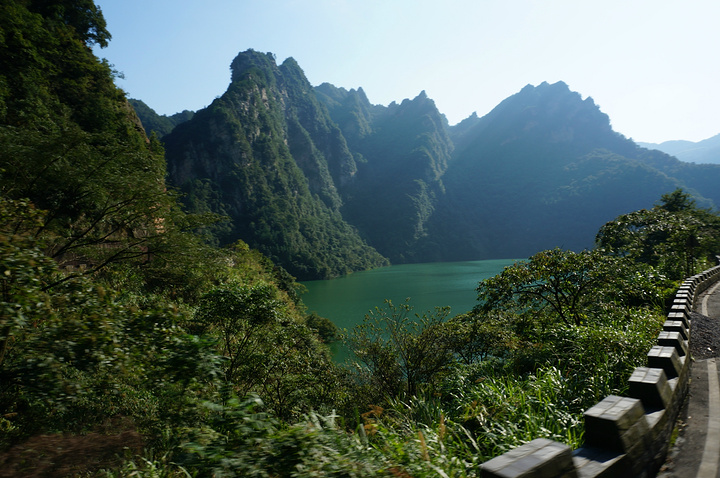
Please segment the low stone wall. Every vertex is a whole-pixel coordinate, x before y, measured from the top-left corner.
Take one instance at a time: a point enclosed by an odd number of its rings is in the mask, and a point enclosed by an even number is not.
[[[585,441],[583,447],[573,451],[567,445],[545,439],[537,439],[481,464],[481,476],[502,478],[539,477],[623,477],[654,476],[664,462],[673,428],[688,389],[690,362],[688,342],[690,327],[689,315],[698,296],[720,278],[720,265],[683,281],[678,291],[656,343],[647,355],[647,366],[636,368],[630,378],[628,397],[609,396],[585,412]]]

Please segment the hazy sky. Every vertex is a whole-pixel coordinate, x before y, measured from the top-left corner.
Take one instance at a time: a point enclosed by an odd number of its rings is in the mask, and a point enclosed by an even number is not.
[[[563,81],[584,97],[591,96],[611,120],[615,130],[638,141],[657,142],[676,139],[698,141],[720,133],[720,0],[197,0],[98,0],[113,38],[108,48],[95,51],[126,76],[117,82],[131,97],[141,99],[161,114],[200,109],[225,92],[230,80],[229,64],[237,54],[250,48],[276,54],[278,65],[288,57],[295,58],[313,86],[325,82],[348,89],[362,87],[373,104],[386,104],[417,96],[423,89],[453,125],[475,112],[481,116],[527,84]]]

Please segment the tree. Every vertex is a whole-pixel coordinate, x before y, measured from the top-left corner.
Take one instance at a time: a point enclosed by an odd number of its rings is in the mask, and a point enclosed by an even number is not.
[[[210,291],[201,299],[195,320],[196,332],[203,333],[211,332],[217,335],[220,354],[226,358],[225,371],[225,381],[246,385],[243,392],[247,393],[256,381],[261,379],[254,369],[259,367],[258,361],[262,360],[261,351],[257,350],[259,344],[267,333],[269,326],[280,319],[279,314],[280,302],[276,299],[274,291],[269,285],[261,284],[256,286],[227,286]]]
[[[29,231],[42,223],[42,212],[35,209],[26,201],[13,201],[0,196],[0,305],[0,377],[7,358],[11,355],[12,349],[19,342],[21,337],[31,325],[33,315],[30,311],[38,309],[46,313],[47,296],[43,290],[46,277],[50,277],[56,268],[55,263],[45,256]]]
[[[42,224],[37,224],[34,234],[43,238],[46,253],[64,266],[83,266],[87,274],[99,270],[110,264],[134,259],[143,261],[167,248],[166,234],[176,228],[175,219],[180,215],[173,194],[166,190],[164,180],[166,171],[162,148],[158,141],[148,140],[121,90],[115,86],[111,69],[106,63],[98,60],[84,42],[93,40],[104,44],[109,38],[100,11],[91,0],[57,0],[53,1],[11,1],[0,4],[0,111],[0,195],[17,200],[29,199],[37,208],[45,211]]]
[[[661,202],[658,207],[669,212],[674,212],[696,210],[696,202],[689,193],[685,193],[680,187],[671,193],[666,193],[661,196]]]
[[[72,28],[79,39],[87,44],[97,44],[104,48],[112,37],[106,28],[106,22],[99,7],[95,5],[93,0],[33,0],[30,4],[29,9],[57,22]]]
[[[422,384],[433,383],[449,370],[454,361],[454,341],[451,333],[452,329],[445,321],[449,313],[449,308],[436,308],[434,312],[411,315],[412,307],[407,300],[398,307],[388,300],[385,308],[378,308],[365,316],[363,323],[355,327],[347,340],[358,361],[358,368],[369,380],[372,387],[376,387],[385,398],[405,395],[414,396]]]
[[[219,353],[224,359],[223,368],[226,381],[237,395],[244,396],[250,393],[257,393],[280,418],[288,420],[313,407],[320,407],[333,396],[338,385],[333,379],[334,367],[326,347],[322,345],[314,332],[303,324],[290,318],[287,310],[288,304],[280,299],[276,287],[263,283],[248,285],[227,283],[203,295],[191,327],[192,331],[202,336],[214,339]]]
[[[595,293],[606,286],[617,272],[612,260],[604,256],[598,251],[583,251],[579,253],[557,249],[538,252],[527,261],[522,261],[505,268],[501,274],[480,282],[477,288],[479,303],[475,311],[488,312],[494,309],[503,309],[510,306],[535,314],[550,308],[564,324],[581,325],[586,319],[586,308],[595,298]]]
[[[42,134],[14,128],[0,128],[0,153],[4,166],[0,179],[0,191],[14,198],[27,198],[46,212],[43,223],[36,228],[34,235],[45,237],[46,253],[62,265],[75,266],[82,265],[88,273],[101,269],[110,263],[135,259],[146,261],[153,255],[161,252],[165,234],[175,228],[174,219],[179,213],[173,203],[175,198],[165,190],[162,180],[164,163],[158,152],[145,149],[135,150],[98,134],[88,134],[71,125],[61,131]]]
[[[506,355],[518,346],[518,341],[512,330],[508,325],[508,317],[501,312],[497,313],[480,315],[472,312],[453,317],[448,324],[454,328],[452,335],[455,342],[454,349],[460,361],[465,364],[479,363],[491,357],[501,357]]]
[[[709,211],[698,208],[689,194],[678,189],[670,193],[663,195],[660,203],[648,210],[643,209],[620,216],[602,226],[596,237],[597,246],[612,255],[625,258],[653,266],[673,279],[678,280],[693,273],[693,263],[696,258],[706,259],[713,258],[720,246],[720,222],[717,215]]]
[[[167,307],[161,302],[141,308],[134,302],[107,288],[105,284],[82,277],[59,281],[65,274],[43,251],[42,242],[33,233],[44,220],[43,214],[26,201],[9,200],[0,196],[0,426],[7,432],[0,440],[0,448],[10,440],[48,428],[58,430],[82,430],[117,415],[129,416],[139,421],[152,420],[186,402],[190,395],[183,396],[188,384],[212,382],[216,361],[206,344],[196,343],[181,327],[177,307]],[[160,400],[165,404],[161,412],[156,405]]]

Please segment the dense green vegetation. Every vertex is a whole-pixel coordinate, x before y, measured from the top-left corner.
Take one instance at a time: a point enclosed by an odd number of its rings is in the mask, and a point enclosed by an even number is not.
[[[172,131],[177,125],[189,120],[193,117],[194,112],[187,110],[168,116],[166,115],[159,115],[141,100],[133,99],[128,99],[129,102],[140,119],[145,130],[148,135],[155,134],[159,139]]]
[[[358,157],[358,173],[349,184],[339,188],[344,201],[343,214],[382,253],[395,262],[471,260],[481,258],[522,257],[559,246],[577,251],[591,247],[598,228],[618,215],[648,207],[662,194],[680,187],[686,188],[706,208],[719,199],[711,183],[718,179],[718,167],[690,165],[656,151],[646,151],[612,130],[609,119],[590,98],[584,99],[563,83],[542,84],[535,87],[528,85],[481,119],[475,114],[459,124],[449,127],[426,95],[387,106],[371,105],[362,90],[347,90],[326,84],[316,87],[315,91],[345,135],[349,147]]]
[[[324,318],[306,315],[295,278],[260,252],[237,240],[221,248],[211,240],[237,224],[228,225],[209,204],[229,206],[216,183],[196,178],[187,198],[198,206],[192,215],[184,211],[166,182],[163,145],[146,135],[122,92],[113,85],[113,70],[87,47],[110,40],[101,13],[90,0],[11,1],[0,4],[0,413],[0,476],[443,476],[478,476],[478,463],[541,435],[577,446],[582,441],[581,412],[609,393],[622,393],[629,374],[643,359],[662,322],[665,303],[683,276],[708,266],[720,240],[718,216],[678,189],[664,195],[655,207],[623,215],[601,227],[595,249],[580,252],[558,249],[542,251],[478,285],[478,307],[454,318],[444,308],[417,314],[409,303],[380,305],[360,326],[341,335],[355,355],[346,365],[333,362],[326,344],[339,333]],[[323,109],[313,98],[288,113],[294,128],[285,147],[282,123],[272,117],[282,110],[269,108],[245,126],[227,104],[279,101],[268,93],[281,78],[288,97],[307,91],[295,62],[286,63],[278,76],[264,76],[258,65],[272,61],[268,56],[239,56],[231,92],[180,126],[187,133],[235,124],[258,132],[254,142],[247,142],[232,129],[223,130],[252,161],[230,171],[255,189],[253,208],[274,213],[257,219],[277,218],[262,231],[286,249],[267,249],[288,264],[314,244],[330,244],[337,252],[311,251],[323,259],[298,262],[297,270],[324,263],[328,274],[381,261],[360,239],[340,216],[343,198],[330,186],[353,172],[354,160],[333,122],[318,122],[307,111]],[[433,162],[426,134],[415,156],[397,156],[402,164],[421,163],[427,174],[415,179],[440,196],[443,162]],[[425,133],[438,123],[426,97],[392,107],[397,114],[423,110]],[[324,135],[337,148],[327,170],[313,139]],[[313,231],[314,242],[304,244],[291,228]],[[430,195],[415,201],[425,212],[434,208]],[[389,126],[376,134],[398,136],[403,132]],[[298,193],[295,205],[277,191]],[[301,178],[313,170],[317,180],[310,185]],[[285,171],[269,183],[266,172]],[[293,163],[294,155],[306,158],[302,166]]]
[[[231,243],[240,238],[301,279],[326,278],[387,264],[387,260],[366,244],[342,216],[339,209],[341,201],[334,183],[354,171],[355,164],[337,127],[322,116],[323,111],[311,93],[312,89],[297,65],[290,59],[278,68],[272,56],[249,51],[239,55],[232,63],[233,81],[226,93],[163,138],[167,152],[169,179],[186,194],[184,201],[189,210],[196,213],[211,212],[225,215],[229,220],[205,230],[217,245]]]

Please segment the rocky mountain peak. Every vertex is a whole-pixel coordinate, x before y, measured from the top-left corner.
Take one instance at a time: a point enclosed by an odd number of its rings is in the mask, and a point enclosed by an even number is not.
[[[255,68],[269,72],[277,70],[276,58],[272,52],[263,53],[250,49],[246,50],[246,51],[239,53],[231,63],[231,80],[234,81],[238,80],[249,70]]]

